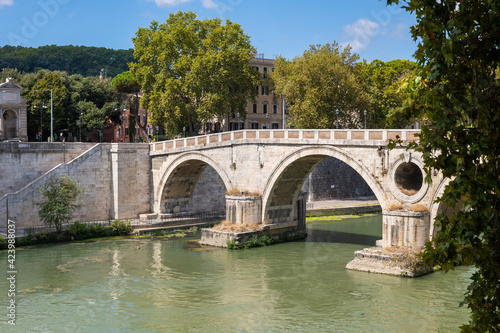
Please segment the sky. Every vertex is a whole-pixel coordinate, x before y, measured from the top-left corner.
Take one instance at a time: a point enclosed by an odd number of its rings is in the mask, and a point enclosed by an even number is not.
[[[415,22],[415,18],[397,6],[387,6],[385,0],[332,0],[328,1],[310,0],[130,0],[0,0],[0,22],[2,22],[0,33],[0,46],[9,45],[18,45],[28,47],[35,47],[47,45],[75,45],[103,47],[115,49],[126,49],[133,48],[132,40],[139,27],[149,27],[152,21],[165,22],[170,14],[180,11],[194,11],[199,19],[208,19],[216,17],[240,24],[244,32],[249,35],[253,46],[266,58],[274,58],[280,55],[288,59],[299,56],[312,45],[331,43],[335,41],[343,46],[349,44],[360,57],[370,62],[376,59],[387,61],[398,59],[412,60],[417,44],[411,39],[410,28]]]

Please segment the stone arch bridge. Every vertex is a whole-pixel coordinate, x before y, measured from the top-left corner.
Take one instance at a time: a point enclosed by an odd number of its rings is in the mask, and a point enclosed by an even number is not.
[[[410,246],[421,249],[434,233],[433,220],[440,208],[434,201],[442,193],[444,181],[439,173],[431,175],[432,181],[429,185],[424,180],[426,176],[420,154],[400,148],[390,150],[386,147],[389,140],[398,138],[405,142],[417,140],[418,130],[243,130],[160,142],[151,144],[150,155],[152,171],[151,204],[151,214],[141,214],[143,218],[157,217],[197,209],[197,201],[193,195],[195,187],[203,171],[209,166],[214,169],[225,189],[226,220],[233,223],[262,224],[263,230],[303,230],[305,226],[305,200],[301,188],[306,178],[316,165],[328,158],[333,157],[349,165],[364,179],[377,198],[383,210],[383,233],[382,246]],[[214,193],[204,193],[209,201]]]

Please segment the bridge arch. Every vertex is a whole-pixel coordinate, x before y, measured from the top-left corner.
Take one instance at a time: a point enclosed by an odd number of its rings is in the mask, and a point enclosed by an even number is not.
[[[201,174],[207,166],[212,167],[223,182],[226,189],[232,188],[232,183],[227,174],[219,164],[209,157],[201,153],[195,152],[190,152],[181,155],[170,162],[164,170],[158,185],[155,190],[154,212],[161,213],[166,209],[162,205],[165,205],[165,200],[176,199],[187,199],[193,196],[193,192]]]
[[[438,215],[443,214],[450,217],[457,212],[464,209],[464,203],[460,200],[454,208],[448,206],[443,202],[436,202],[443,194],[447,185],[452,181],[448,178],[441,178],[433,194],[432,200],[430,204],[430,218],[429,239],[433,239],[438,231],[439,230],[437,226],[435,226],[435,219]]]
[[[382,187],[371,174],[366,166],[347,152],[332,146],[321,146],[319,147],[308,147],[299,149],[284,158],[276,167],[271,174],[262,193],[262,202],[263,206],[262,215],[262,219],[263,223],[288,222],[292,220],[298,219],[298,210],[295,204],[299,198],[301,188],[305,180],[310,173],[319,163],[328,158],[333,157],[345,163],[355,170],[365,181],[374,193],[383,209],[387,203],[386,195]]]

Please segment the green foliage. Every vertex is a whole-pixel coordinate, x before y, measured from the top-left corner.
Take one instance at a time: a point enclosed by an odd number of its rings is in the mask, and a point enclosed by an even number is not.
[[[28,236],[20,238],[16,238],[16,247],[28,246],[40,244],[54,243],[65,242],[71,240],[68,234],[65,233],[42,232],[35,234],[29,234]]]
[[[140,116],[139,109],[139,95],[141,87],[134,75],[129,71],[117,75],[113,80],[112,85],[114,88],[121,96],[120,98],[126,101],[130,111],[128,125],[130,141],[133,144],[136,133],[136,123],[140,129],[142,134],[142,138],[148,139],[147,122],[148,113],[146,112],[144,116],[146,117],[144,121],[140,121],[139,116]]]
[[[145,94],[142,100],[142,105],[152,113],[152,124],[165,127],[167,134],[172,136],[182,133],[183,126],[191,134],[197,133],[202,124],[213,117],[226,117],[233,113],[239,112],[241,117],[245,120],[247,101],[256,97],[255,86],[260,83],[260,75],[250,67],[249,61],[256,50],[250,43],[250,38],[244,34],[240,26],[228,20],[223,25],[220,19],[212,19],[198,20],[193,12],[172,14],[164,24],[153,21],[149,28],[139,28],[133,41],[135,49],[134,56],[138,62],[131,64],[131,70],[141,85],[141,91]]]
[[[66,112],[66,106],[69,100],[69,93],[60,76],[57,73],[54,72],[48,73],[36,81],[36,83],[31,87],[29,92],[25,95],[27,104],[32,106],[29,110],[28,118],[33,121],[28,121],[28,126],[31,133],[36,132],[40,130],[40,112],[43,113],[42,117],[46,121],[42,121],[43,127],[43,131],[50,133],[51,106],[52,107],[53,125],[55,129],[61,129],[67,126],[65,110]],[[52,106],[51,103],[51,89],[52,91]]]
[[[122,220],[114,220],[111,224],[110,226],[111,234],[116,236],[120,236],[129,235],[132,231],[133,230],[130,224],[130,222],[126,222]]]
[[[107,237],[110,236],[111,232],[109,228],[108,228],[104,225],[100,223],[96,224],[89,225],[88,230],[89,228],[89,233],[91,236],[91,238]]]
[[[5,249],[7,249],[8,245],[6,238],[5,240],[1,235],[0,237],[0,250]]]
[[[388,116],[395,114],[402,103],[404,98],[404,93],[401,88],[405,79],[412,77],[412,73],[418,65],[415,62],[406,60],[395,60],[387,62],[383,62],[379,60],[375,60],[370,63],[364,61],[358,65],[362,84],[370,97],[370,104],[367,114],[367,122],[370,128],[404,128],[410,124],[410,122],[401,117],[396,117],[388,118]]]
[[[424,258],[429,265],[439,264],[446,271],[457,265],[474,265],[476,269],[467,291],[464,302],[472,311],[470,324],[462,327],[463,332],[477,332],[500,331],[500,108],[500,82],[497,78],[500,55],[499,1],[455,1],[447,0],[430,2],[419,0],[405,0],[404,9],[416,13],[417,23],[412,29],[412,35],[419,43],[415,56],[420,66],[420,76],[408,81],[406,86],[407,98],[401,113],[408,119],[418,119],[425,122],[421,132],[418,150],[422,152],[427,174],[436,169],[450,180],[439,200],[444,207],[449,207],[449,212],[438,217],[435,222],[439,230],[432,243],[427,245]],[[387,2],[399,4],[399,0],[391,0]]]
[[[69,75],[64,72],[52,72],[45,70],[41,70],[35,73],[16,74],[14,70],[4,69],[1,76],[12,74],[16,77],[16,82],[25,88],[23,95],[26,99],[28,106],[28,135],[31,140],[35,140],[36,133],[40,130],[40,120],[43,126],[42,130],[44,141],[48,138],[50,131],[50,88],[53,92],[53,113],[54,133],[58,133],[62,130],[72,133],[74,137],[79,137],[80,126],[80,120],[82,124],[83,139],[89,131],[104,126],[106,117],[115,122],[120,121],[116,111],[119,96],[111,85],[110,81],[101,81],[96,77],[84,77],[80,75]],[[83,110],[83,116],[79,116]]]
[[[18,46],[6,46],[0,47],[0,68],[9,68],[16,69],[22,72],[35,72],[41,69],[46,69],[52,71],[67,71],[70,75],[79,74],[85,76],[99,76],[101,69],[105,70],[104,76],[112,77],[124,71],[128,70],[128,63],[133,62],[133,50],[116,50],[100,47],[74,46],[70,45],[64,46],[48,45],[35,48]]]
[[[257,247],[267,246],[275,243],[275,241],[271,236],[265,235],[259,238],[257,234],[254,234],[251,238],[247,243],[241,244],[237,241],[229,241],[229,239],[226,243],[228,249],[246,249],[250,248]]]
[[[80,101],[74,106],[82,112],[81,118],[78,119],[78,125],[82,124],[82,138],[85,138],[90,135],[93,130],[99,129],[103,126],[105,118],[105,109],[99,109],[93,102],[87,101]]]
[[[331,44],[312,46],[300,56],[289,61],[282,57],[278,57],[276,61],[276,69],[272,77],[276,93],[285,96],[289,105],[290,121],[296,128],[336,128],[336,110],[339,109],[339,127],[346,128],[361,127],[364,121],[363,111],[368,109],[370,99],[360,83],[356,62],[359,58],[357,54],[351,52],[350,46],[343,49],[335,42]]]
[[[194,229],[186,230],[181,229],[165,230],[160,230],[149,233],[150,236],[154,237],[169,238],[184,237],[186,236],[188,232],[194,232],[198,230],[195,227]]]
[[[62,230],[62,225],[70,220],[72,212],[79,207],[76,203],[81,192],[81,188],[80,187],[73,178],[66,176],[57,176],[49,179],[46,183],[39,187],[38,191],[41,197],[40,201],[35,204],[39,207],[38,213],[41,219],[44,223],[51,227],[54,226],[59,234]]]
[[[141,87],[139,83],[132,73],[130,71],[126,71],[116,76],[112,81],[112,85],[118,92],[126,94],[133,94],[139,92]]]
[[[103,225],[99,223],[90,225],[81,223],[77,221],[65,230],[70,235],[72,239],[77,240],[82,240],[86,239],[93,238],[107,237],[111,235],[110,229]]]
[[[89,238],[89,233],[87,225],[79,222],[80,221],[76,221],[76,222],[66,229],[66,232],[70,234],[73,239],[77,240],[81,240]]]

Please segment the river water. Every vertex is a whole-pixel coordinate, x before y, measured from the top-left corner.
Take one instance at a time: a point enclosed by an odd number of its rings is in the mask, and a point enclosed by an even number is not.
[[[8,325],[6,314],[0,323],[0,332],[364,332],[457,332],[459,325],[467,322],[468,310],[458,307],[473,269],[460,267],[455,271],[445,274],[440,272],[414,279],[387,276],[346,270],[345,266],[353,257],[353,251],[374,245],[381,236],[381,215],[372,217],[308,223],[308,236],[306,240],[258,248],[235,251],[216,249],[205,250],[195,245],[200,232],[191,234],[187,237],[167,240],[152,239],[104,241],[84,244],[80,243],[42,246],[17,250],[17,289],[16,326]],[[7,282],[5,278],[0,283],[2,315],[7,313]],[[1,252],[2,268],[7,266],[7,253]]]

